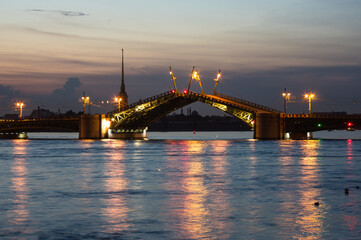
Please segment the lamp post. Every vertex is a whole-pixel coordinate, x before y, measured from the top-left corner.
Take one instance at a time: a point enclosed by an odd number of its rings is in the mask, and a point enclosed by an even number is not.
[[[221,77],[221,71],[220,69],[217,75],[217,78],[212,80],[214,80],[215,81],[215,85],[213,93],[214,96],[216,93],[216,88],[219,81]]]
[[[20,102],[16,103],[16,106],[19,107],[20,113],[19,118],[22,119],[22,111],[24,104],[23,102]]]
[[[170,72],[169,71],[172,80],[173,82],[175,92],[178,92],[177,89],[175,81],[177,78],[178,77],[174,77],[171,67],[172,66],[169,66]]]
[[[82,99],[83,105],[83,115],[85,115],[85,112],[86,104],[89,104],[90,101],[89,96],[85,96],[85,92],[84,91]]]
[[[201,81],[198,70],[194,70],[196,71],[193,71],[192,79],[195,79],[193,80],[198,81],[201,89],[201,93],[203,94],[204,93],[203,90],[201,83]]]
[[[283,91],[282,95],[284,99],[284,114],[288,113],[287,112],[287,101],[291,100],[290,99],[291,93],[287,92],[285,87],[284,89],[284,93]]]
[[[311,113],[311,102],[314,97],[315,99],[315,94],[311,92],[307,93],[309,94],[305,94],[305,99],[308,99],[309,105],[309,116]]]
[[[119,97],[115,97],[114,100],[117,104],[118,108],[117,106],[118,111],[120,111],[120,102],[123,100]]]

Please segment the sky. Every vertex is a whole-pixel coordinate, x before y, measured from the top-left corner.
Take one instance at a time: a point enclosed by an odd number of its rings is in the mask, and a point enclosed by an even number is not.
[[[171,65],[179,88],[186,88],[192,68],[197,67],[206,93],[212,93],[217,71],[222,69],[222,80],[219,85],[221,93],[283,110],[282,92],[285,87],[294,96],[288,106],[289,113],[301,113],[309,111],[307,103],[302,97],[305,92],[313,91],[317,95],[312,104],[313,111],[321,112],[332,111],[346,111],[350,113],[361,113],[361,25],[361,0],[216,0],[201,1],[197,0],[127,0],[0,0],[0,114],[15,113],[14,103],[22,99],[26,105],[25,114],[38,107],[64,112],[70,109],[81,111],[83,106],[78,101],[84,91],[93,100],[92,112],[105,112],[114,106],[99,103],[113,98],[119,91],[121,76],[121,48],[125,51],[125,83],[130,103],[170,90],[171,83],[168,71]],[[205,114],[210,111],[207,107],[202,108],[199,103],[194,108]],[[199,91],[199,87],[193,82],[192,90]]]

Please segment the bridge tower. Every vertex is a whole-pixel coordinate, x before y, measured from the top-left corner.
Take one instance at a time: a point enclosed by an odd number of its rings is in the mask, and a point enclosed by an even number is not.
[[[124,49],[122,49],[122,71],[121,84],[120,91],[118,97],[122,99],[123,106],[129,105],[128,104],[128,96],[125,90],[124,75]]]

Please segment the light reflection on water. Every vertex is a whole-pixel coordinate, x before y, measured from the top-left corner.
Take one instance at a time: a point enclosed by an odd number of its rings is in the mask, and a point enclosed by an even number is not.
[[[167,203],[168,207],[171,211],[168,212],[170,221],[172,221],[172,226],[175,230],[177,238],[196,239],[207,237],[209,233],[208,216],[208,209],[205,208],[205,202],[208,192],[204,185],[204,178],[205,173],[203,164],[197,156],[204,152],[202,142],[196,141],[182,141],[177,144],[170,144],[168,147],[167,152],[172,154],[172,156],[168,156],[167,160],[168,164],[167,169],[173,169],[178,168],[178,172],[169,172],[168,177],[169,181],[166,185],[169,190],[179,194],[173,194]],[[190,154],[182,156],[177,156],[181,152]],[[175,152],[177,155],[173,156]]]
[[[176,238],[185,239],[199,239],[203,238],[212,239],[218,239],[221,235],[223,239],[229,237],[233,223],[226,221],[230,215],[227,189],[228,182],[226,175],[227,158],[222,155],[229,145],[229,141],[222,141],[212,142],[205,144],[201,141],[182,141],[177,144],[170,144],[166,152],[170,153],[167,158],[168,162],[167,168],[173,169],[178,168],[177,172],[170,172],[168,178],[170,180],[166,185],[169,191],[181,193],[179,194],[173,194],[167,203],[169,211],[169,218],[171,221],[171,226],[175,231]],[[203,156],[207,151],[211,152],[211,157],[208,162],[203,161]],[[173,153],[186,152],[191,154],[179,157]],[[213,181],[213,187],[210,187],[208,181]]]
[[[307,141],[208,140],[127,141],[115,140],[93,141],[63,140],[9,141],[0,141],[0,148],[4,153],[0,161],[0,209],[7,214],[0,216],[0,237],[31,239],[43,238],[64,239],[98,238],[145,239],[359,239],[361,235],[360,209],[361,191],[355,187],[361,184],[361,143],[355,140],[321,141],[317,140]],[[343,194],[346,187],[350,189],[350,195]],[[318,201],[320,206],[313,205]]]
[[[29,219],[29,212],[28,208],[29,200],[29,190],[27,178],[27,164],[26,159],[28,140],[12,140],[13,146],[13,156],[14,156],[11,169],[12,175],[11,180],[12,184],[11,189],[12,199],[12,203],[13,209],[10,210],[8,214],[9,221],[13,226],[17,226],[22,231],[27,234],[30,230],[26,227],[26,223]],[[18,229],[14,230],[17,231]]]
[[[299,195],[300,197],[298,201],[299,207],[299,212],[296,224],[300,227],[301,233],[297,237],[311,240],[316,239],[320,239],[325,232],[323,220],[324,218],[324,212],[327,208],[327,203],[324,201],[320,201],[320,189],[318,188],[319,172],[319,167],[318,150],[320,142],[316,140],[304,141],[301,149],[303,156],[300,160],[300,164]],[[321,207],[316,208],[314,204],[317,200],[321,202]]]
[[[129,208],[128,210],[126,199],[124,194],[127,190],[127,180],[125,176],[126,167],[125,163],[125,159],[121,151],[118,150],[124,146],[124,142],[118,141],[110,141],[108,146],[109,150],[106,154],[108,159],[105,163],[104,175],[106,176],[105,183],[105,190],[108,194],[106,199],[104,199],[105,206],[107,207],[103,210],[103,214],[107,223],[106,227],[105,232],[113,234],[119,233],[124,231],[128,229],[130,225],[127,221]]]

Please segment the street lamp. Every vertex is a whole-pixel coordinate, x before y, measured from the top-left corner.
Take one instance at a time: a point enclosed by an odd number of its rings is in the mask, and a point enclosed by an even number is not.
[[[176,93],[177,91],[178,93],[175,81],[177,78],[178,77],[174,77],[171,67],[172,66],[169,66],[170,72],[169,72],[174,85],[174,89]]]
[[[284,99],[284,114],[288,113],[287,112],[287,101],[291,100],[290,99],[291,93],[287,92],[285,87],[284,89],[284,93],[283,91],[282,95]]]
[[[85,115],[85,112],[86,104],[89,104],[90,101],[89,96],[85,96],[85,92],[84,91],[82,99],[83,105],[83,115]]]
[[[305,99],[308,99],[309,105],[309,116],[311,113],[311,102],[314,97],[315,99],[315,94],[311,92],[307,93],[309,94],[305,94]]]
[[[22,111],[24,104],[23,102],[20,102],[16,103],[16,106],[19,107],[20,111],[20,113],[19,117],[21,120],[22,116]]]
[[[213,93],[214,96],[216,93],[216,88],[219,81],[221,77],[221,71],[220,69],[217,75],[217,78],[212,80],[214,80],[215,81],[215,85]]]
[[[193,79],[196,81],[198,81],[201,89],[201,93],[203,94],[204,93],[203,90],[201,83],[201,81],[198,70],[194,70],[196,71],[193,71],[192,78]]]
[[[118,103],[118,113],[120,110],[120,103],[122,100],[123,99],[119,97],[115,97],[114,100],[114,101]]]

